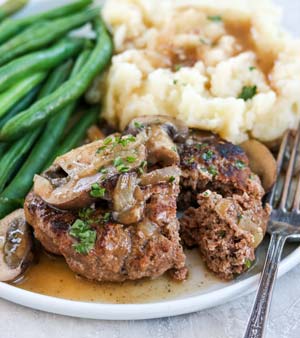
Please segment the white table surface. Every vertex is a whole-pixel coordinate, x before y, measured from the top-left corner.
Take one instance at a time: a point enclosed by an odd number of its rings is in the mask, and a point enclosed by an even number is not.
[[[197,313],[171,318],[143,321],[125,321],[121,322],[113,321],[88,320],[84,319],[72,318],[40,312],[19,306],[0,299],[0,338],[7,338],[117,338],[241,338],[250,312],[254,294],[247,296],[222,306]],[[276,287],[270,317],[267,338],[300,338],[300,265],[279,280]],[[287,28],[293,31],[296,36],[300,37],[300,0],[275,0],[284,7],[284,23]]]

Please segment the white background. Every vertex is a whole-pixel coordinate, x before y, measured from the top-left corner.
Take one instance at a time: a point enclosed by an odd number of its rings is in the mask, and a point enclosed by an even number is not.
[[[129,320],[121,322],[77,319],[44,313],[19,306],[0,299],[0,338],[7,338],[125,338],[228,338],[241,338],[250,312],[254,294],[220,307],[198,313],[172,318],[134,322]],[[300,265],[278,281],[275,291],[270,317],[267,338],[300,338]],[[274,0],[284,7],[284,25],[296,36],[300,37],[300,0]]]

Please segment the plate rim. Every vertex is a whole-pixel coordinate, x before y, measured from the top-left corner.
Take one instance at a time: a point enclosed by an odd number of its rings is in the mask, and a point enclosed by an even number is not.
[[[114,320],[139,320],[161,318],[186,314],[210,308],[219,305],[250,293],[257,288],[260,275],[260,272],[245,279],[219,289],[198,295],[193,295],[178,299],[174,299],[160,302],[160,301],[146,303],[126,304],[104,303],[77,301],[45,295],[21,289],[15,286],[0,281],[0,298],[4,299],[23,306],[50,313],[74,317],[89,319]],[[281,261],[278,273],[279,278],[300,263],[300,245]]]

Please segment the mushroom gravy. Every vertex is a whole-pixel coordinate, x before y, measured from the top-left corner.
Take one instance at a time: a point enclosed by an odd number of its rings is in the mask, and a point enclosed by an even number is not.
[[[185,296],[189,294],[199,293],[202,289],[206,291],[209,286],[214,284],[219,281],[209,273],[201,263],[197,250],[186,251],[187,257],[187,263],[190,273],[188,280],[180,283],[171,280],[166,274],[159,278],[153,280],[149,279],[145,279],[137,281],[128,281],[121,283],[99,283],[90,281],[75,274],[70,270],[62,257],[57,257],[51,256],[43,252],[40,253],[39,262],[29,268],[23,277],[11,284],[19,288],[29,291],[45,295],[79,301],[114,303],[118,304],[131,303],[142,303],[154,301],[162,301]]]

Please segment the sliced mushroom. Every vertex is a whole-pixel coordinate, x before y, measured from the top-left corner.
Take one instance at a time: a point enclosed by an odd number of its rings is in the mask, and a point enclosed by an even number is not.
[[[240,145],[243,149],[247,155],[249,159],[249,164],[252,171],[260,177],[263,186],[266,192],[270,191],[276,180],[277,174],[277,165],[273,155],[267,147],[258,141],[254,140],[248,140]]]
[[[32,259],[32,239],[29,226],[26,222],[23,209],[18,209],[0,221],[0,281],[10,281],[16,279],[24,270],[28,265]]]
[[[165,166],[169,166],[175,164],[179,164],[180,160],[178,152],[176,147],[174,143],[168,134],[160,125],[154,125],[149,128],[149,138],[146,144],[148,151],[148,163],[153,164],[160,163]]]
[[[115,188],[113,195],[113,210],[114,208],[113,216],[115,220],[121,223],[126,224],[130,224],[139,222],[142,219],[144,206],[144,199],[142,194],[138,185],[138,179],[136,173],[125,173],[127,174],[120,175]]]
[[[189,131],[187,125],[182,121],[168,116],[158,115],[153,116],[143,116],[133,119],[125,130],[125,133],[136,134],[142,129],[150,126],[157,125],[161,126],[168,134],[173,140],[177,142],[184,141],[188,135]]]
[[[98,183],[100,187],[103,182],[118,174],[121,168],[115,165],[116,158],[120,158],[128,171],[139,167],[146,159],[145,137],[142,133],[129,142],[119,142],[126,141],[127,135],[122,138],[115,134],[111,136],[103,141],[96,141],[76,149],[56,159],[53,165],[41,175],[36,175],[34,179],[34,192],[44,200],[48,204],[61,209],[69,209],[86,207],[93,202],[95,198],[91,194],[92,184]],[[106,199],[109,197],[105,194],[102,198]],[[125,162],[129,157],[130,161]]]

